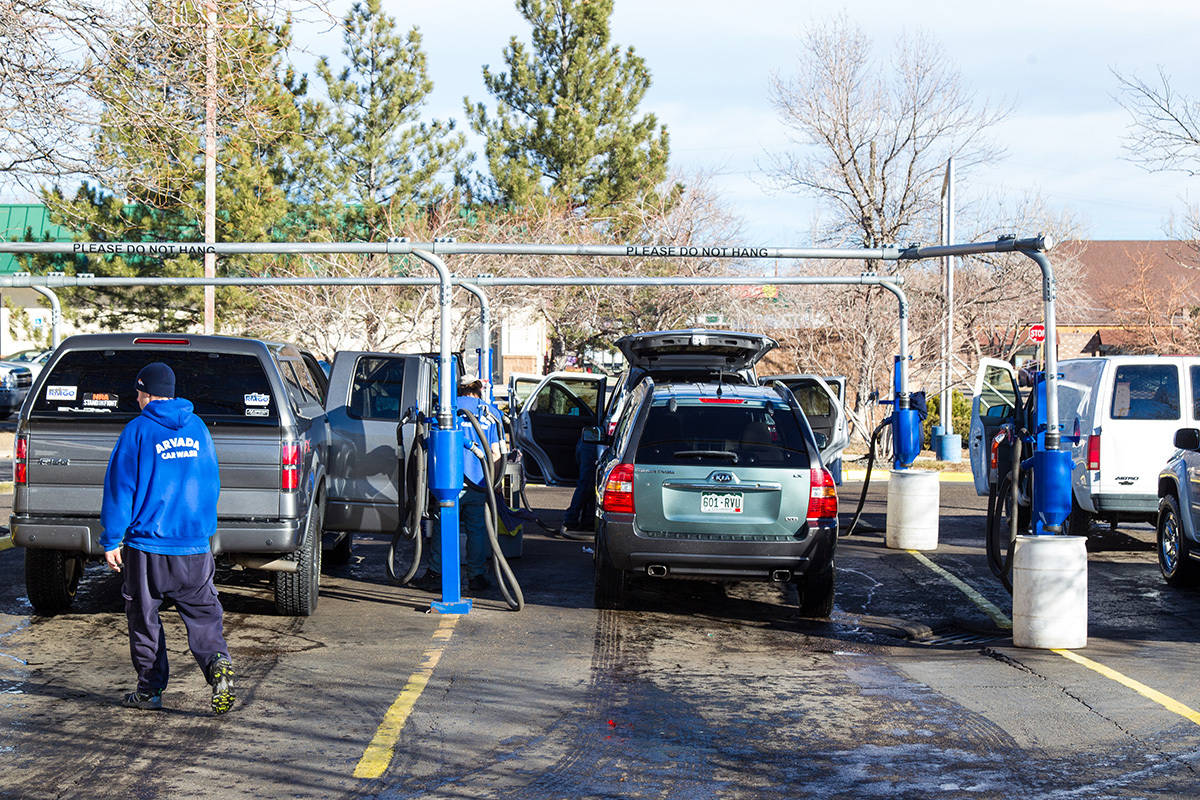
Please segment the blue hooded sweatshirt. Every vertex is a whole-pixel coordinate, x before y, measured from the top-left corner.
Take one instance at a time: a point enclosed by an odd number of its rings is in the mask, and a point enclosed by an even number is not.
[[[106,553],[122,543],[145,552],[172,555],[189,555],[210,552],[209,540],[216,530],[216,507],[220,489],[218,467],[212,440],[203,421],[193,413],[192,403],[182,398],[152,401],[124,428],[110,458],[105,477],[101,522],[104,529],[100,542]]]

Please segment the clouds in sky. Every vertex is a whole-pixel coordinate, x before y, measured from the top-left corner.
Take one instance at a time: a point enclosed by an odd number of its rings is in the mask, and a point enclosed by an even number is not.
[[[1167,218],[1198,190],[1196,180],[1175,174],[1150,174],[1122,159],[1122,140],[1129,118],[1113,99],[1119,88],[1111,70],[1151,79],[1160,65],[1171,75],[1176,90],[1200,99],[1200,63],[1193,56],[1200,37],[1200,3],[1190,0],[1144,0],[1140,7],[1125,0],[1013,0],[998,5],[943,0],[857,0],[839,9],[887,50],[901,32],[923,32],[938,40],[970,89],[982,99],[1011,104],[1014,112],[993,133],[1008,156],[996,166],[960,174],[959,196],[964,202],[989,193],[1016,198],[1034,191],[1080,220],[1092,239],[1160,238]],[[615,0],[613,41],[635,48],[652,71],[653,84],[643,106],[669,127],[674,169],[710,174],[732,210],[745,218],[748,238],[755,244],[804,244],[818,208],[810,199],[773,192],[761,170],[766,154],[788,146],[786,134],[769,104],[770,74],[792,72],[805,27],[839,12],[838,6],[818,0]],[[463,122],[462,97],[490,101],[481,81],[481,66],[503,67],[502,52],[511,35],[528,41],[528,28],[508,0],[406,0],[384,4],[404,27],[420,26],[435,87],[428,114]],[[296,31],[303,47],[338,59],[340,36],[303,24]],[[305,54],[297,55],[297,64],[307,70]],[[350,4],[334,5],[339,14]]]

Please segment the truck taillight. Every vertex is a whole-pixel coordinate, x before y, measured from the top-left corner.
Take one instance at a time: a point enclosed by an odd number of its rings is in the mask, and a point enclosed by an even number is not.
[[[28,437],[24,434],[15,437],[14,450],[14,483],[22,485],[27,484]]]
[[[822,519],[836,519],[838,515],[838,503],[835,484],[831,474],[828,469],[823,467],[818,470],[811,471],[810,496],[806,517],[811,520]]]
[[[281,475],[280,488],[284,490],[296,490],[299,486],[300,451],[299,443],[286,442],[281,445]]]
[[[634,465],[627,463],[622,463],[614,466],[606,479],[601,502],[603,510],[612,512],[627,513],[635,513],[635,507],[633,490],[634,474]]]
[[[999,467],[999,448],[1008,436],[1005,432],[1000,432],[993,437],[990,444],[989,463],[989,469],[990,473],[998,473]]]
[[[1089,436],[1087,445],[1086,460],[1087,470],[1092,471],[1096,471],[1100,469],[1100,434],[1096,433]]]

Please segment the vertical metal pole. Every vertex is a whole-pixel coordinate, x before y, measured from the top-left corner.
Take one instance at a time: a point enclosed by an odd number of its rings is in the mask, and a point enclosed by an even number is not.
[[[55,292],[47,287],[37,286],[32,286],[31,288],[48,299],[50,303],[52,312],[52,332],[51,343],[53,348],[57,348],[61,340],[61,308],[59,300]]]
[[[205,8],[206,14],[205,66],[206,74],[205,118],[205,177],[204,210],[205,244],[215,244],[216,170],[216,35],[217,13],[215,0],[206,0]],[[209,285],[204,287],[204,333],[211,335],[215,329],[215,286]],[[215,277],[216,254],[207,251],[204,255],[204,277],[209,278]]]
[[[437,419],[440,431],[447,433],[454,431],[457,424],[455,409],[456,395],[451,366],[451,336],[452,288],[450,271],[440,257],[431,252],[415,249],[413,254],[430,264],[437,272],[440,280],[439,291],[440,310],[438,376],[439,390]],[[458,492],[439,502],[439,529],[442,563],[442,600],[431,604],[432,609],[441,613],[465,614],[470,611],[471,601],[461,597],[459,530],[460,510]],[[461,439],[446,435],[435,437],[433,443],[435,450],[440,446],[457,444],[461,449]],[[435,452],[434,457],[449,463],[451,454]],[[463,480],[460,473],[456,478],[460,488]],[[431,470],[431,475],[436,476],[437,470]]]
[[[1057,450],[1060,444],[1061,430],[1059,415],[1057,389],[1057,352],[1056,329],[1056,282],[1050,262],[1043,252],[1035,251],[1020,251],[1040,265],[1043,275],[1043,296],[1045,321],[1044,362],[1046,378],[1046,417],[1047,427],[1045,441],[1045,450]]]
[[[492,358],[490,334],[490,314],[487,296],[478,285],[463,282],[458,285],[476,296],[480,304],[480,326],[481,346],[479,352],[479,367],[480,377],[485,381],[486,389],[486,395],[485,400],[490,404],[494,402],[494,396],[492,384]]]
[[[940,422],[945,436],[953,433],[952,404],[952,394],[954,347],[953,336],[954,314],[954,256],[948,255],[944,257],[945,281],[946,315],[944,341],[943,385],[940,404]],[[948,245],[954,243],[954,159],[948,158],[942,190],[943,244]]]

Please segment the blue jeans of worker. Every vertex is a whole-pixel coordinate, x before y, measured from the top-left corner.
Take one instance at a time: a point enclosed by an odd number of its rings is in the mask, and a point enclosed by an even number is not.
[[[487,511],[486,496],[482,490],[466,487],[459,496],[459,528],[466,538],[466,548],[463,573],[463,577],[467,579],[485,575],[487,558],[490,552],[490,544],[486,530],[485,515]],[[440,573],[442,568],[440,531],[435,531],[430,543],[430,558],[429,567],[431,571]]]
[[[569,505],[564,515],[563,522],[564,526],[571,529],[591,528],[591,518],[594,514],[596,453],[596,444],[584,442],[581,436],[576,446],[575,454],[579,477]]]

